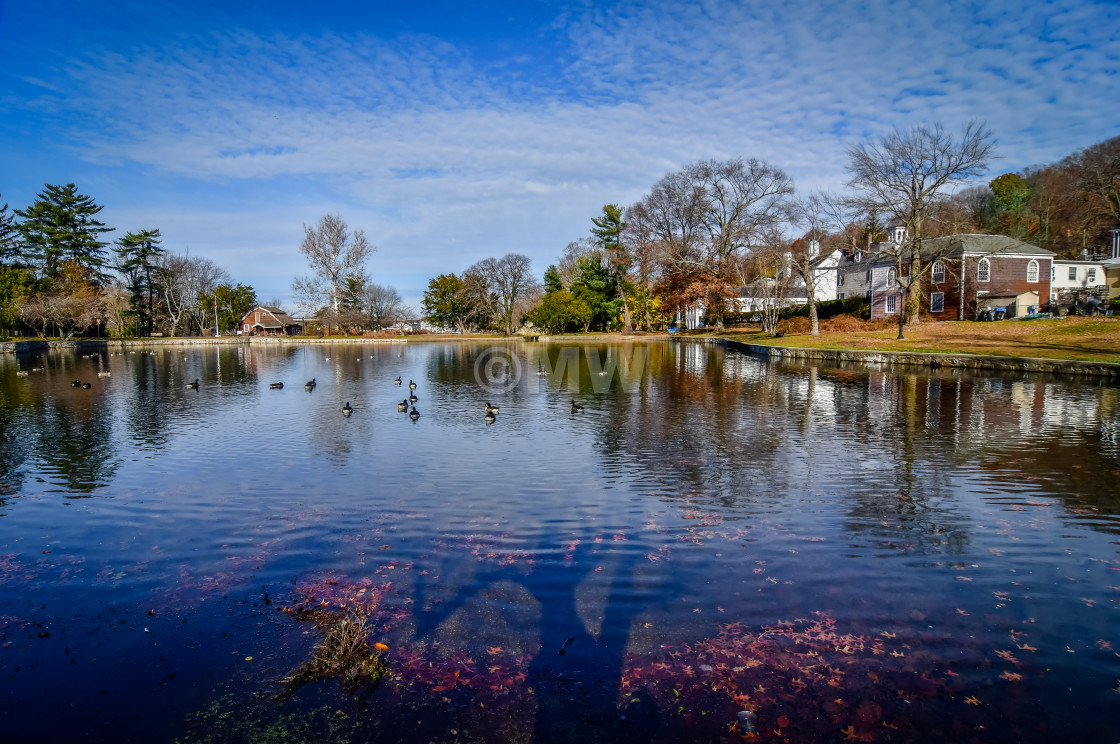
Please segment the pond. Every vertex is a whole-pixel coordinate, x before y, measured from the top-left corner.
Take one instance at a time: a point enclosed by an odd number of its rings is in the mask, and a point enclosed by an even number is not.
[[[1120,389],[1083,379],[904,368],[781,364],[702,343],[432,343],[348,345],[237,344],[9,355],[0,359],[0,725],[6,741],[712,742],[716,741],[1117,741],[1120,695]],[[399,410],[413,380],[418,418]]]

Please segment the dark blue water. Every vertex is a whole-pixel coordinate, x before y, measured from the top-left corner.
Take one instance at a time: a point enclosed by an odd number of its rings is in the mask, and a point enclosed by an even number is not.
[[[179,347],[83,357],[71,352],[0,358],[0,739],[15,741],[1120,741],[1120,389],[1070,378],[983,376],[902,368],[783,366],[713,346],[672,343],[571,346],[517,343]],[[280,680],[307,659],[323,635],[309,609],[370,612],[370,642],[384,643],[393,679],[367,690],[321,680],[286,695]],[[416,381],[418,421],[396,409]],[[732,728],[743,709],[757,716],[752,737]],[[493,424],[485,422],[485,402],[501,407]]]

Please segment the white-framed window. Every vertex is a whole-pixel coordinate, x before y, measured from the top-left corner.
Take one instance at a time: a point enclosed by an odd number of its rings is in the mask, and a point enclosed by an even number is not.
[[[885,306],[885,312],[888,314],[894,314],[898,312],[898,296],[891,294],[886,297]]]
[[[1070,266],[1068,270],[1068,281],[1077,281],[1077,266]]]
[[[887,276],[887,286],[895,286],[897,279],[897,274],[896,269],[892,267],[888,269]]]
[[[990,262],[987,258],[983,258],[978,262],[977,273],[977,281],[982,282],[988,282],[990,279]]]
[[[1091,284],[1096,282],[1096,268],[1087,268],[1086,273],[1086,280],[1087,284]]]
[[[837,286],[844,286],[844,272],[837,270]]]
[[[870,282],[872,279],[872,271],[870,268],[866,270],[865,275],[865,281]]]
[[[1051,282],[1054,282],[1056,278],[1056,268],[1052,264],[1051,269]]]
[[[944,292],[933,292],[930,296],[930,313],[939,313],[944,311]]]
[[[933,283],[943,283],[945,280],[945,264],[939,259],[934,262],[931,271],[931,278]]]
[[[843,292],[839,292],[837,296],[839,298],[838,299],[842,300],[845,299],[845,293]]]
[[[1037,261],[1032,259],[1028,262],[1027,269],[1027,275],[1026,279],[1028,283],[1037,283],[1039,279],[1039,265]]]

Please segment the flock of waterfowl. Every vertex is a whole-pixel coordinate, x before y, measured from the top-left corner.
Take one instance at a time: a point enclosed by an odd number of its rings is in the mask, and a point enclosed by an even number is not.
[[[410,418],[414,421],[419,419],[420,415],[414,404],[419,400],[415,393],[417,385],[414,381],[410,379],[408,385],[410,392],[409,396],[396,405],[398,412],[408,412]],[[488,400],[485,404],[485,421],[488,425],[495,422],[500,407],[492,405]],[[26,377],[29,373],[44,372],[43,367],[34,367],[29,370],[20,370],[16,372],[17,376]],[[73,380],[70,385],[76,388],[91,389],[91,383],[80,380]],[[573,415],[584,411],[584,407],[572,399],[570,411]],[[341,410],[345,417],[350,417],[354,410],[348,400]],[[314,390],[317,385],[317,379],[313,378],[305,383],[304,388],[309,392]],[[194,390],[200,390],[200,380],[196,377],[193,382],[188,382],[185,387]],[[269,383],[269,389],[283,389],[285,384],[281,381]],[[97,377],[110,377],[111,373],[106,370],[98,370]],[[393,382],[399,387],[404,383],[399,375]],[[538,376],[543,376],[547,373],[541,367],[538,372]],[[91,354],[82,357],[96,357]],[[154,356],[156,352],[148,352]]]

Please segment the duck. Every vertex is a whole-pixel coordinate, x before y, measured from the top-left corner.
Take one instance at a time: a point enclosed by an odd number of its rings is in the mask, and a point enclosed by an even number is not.
[[[487,402],[485,408],[486,414],[497,414],[499,411],[499,407],[490,405],[490,402]]]
[[[409,387],[410,389],[414,390],[417,388],[417,384],[413,381],[410,378]]]
[[[76,380],[71,382],[71,386],[77,388],[75,387],[80,387],[82,383],[81,382],[80,380]]]
[[[414,403],[418,401],[418,400],[417,396],[413,393],[414,394],[410,394],[409,399],[408,397],[409,402]]]
[[[270,389],[283,389],[284,385],[283,382],[274,382],[269,385]]]
[[[571,413],[576,413],[584,411],[584,406],[577,404],[573,399],[571,402]]]
[[[91,384],[87,382],[82,384],[82,388],[85,389],[89,389],[91,388]]]
[[[546,376],[547,372],[544,370],[542,362],[538,362],[538,369],[537,376]]]
[[[200,386],[200,382],[197,377],[193,382],[187,384],[186,387],[191,389],[198,390]]]
[[[496,420],[496,416],[493,412],[487,411],[485,415],[485,421],[487,425],[493,424]]]
[[[409,414],[410,419],[414,421],[418,420],[420,416],[419,412],[418,412],[414,406],[413,406]]]
[[[408,410],[409,406],[409,401],[406,399],[396,405],[399,412],[404,412]]]
[[[317,383],[315,378],[312,379],[305,383],[305,390],[312,391],[316,387]]]
[[[394,381],[395,384],[399,386],[402,384],[402,379],[399,375]]]
[[[342,408],[343,415],[348,418],[352,414],[353,410],[351,406],[348,400]]]
[[[16,372],[16,375],[22,377],[27,377],[29,373],[25,370],[20,370]]]

